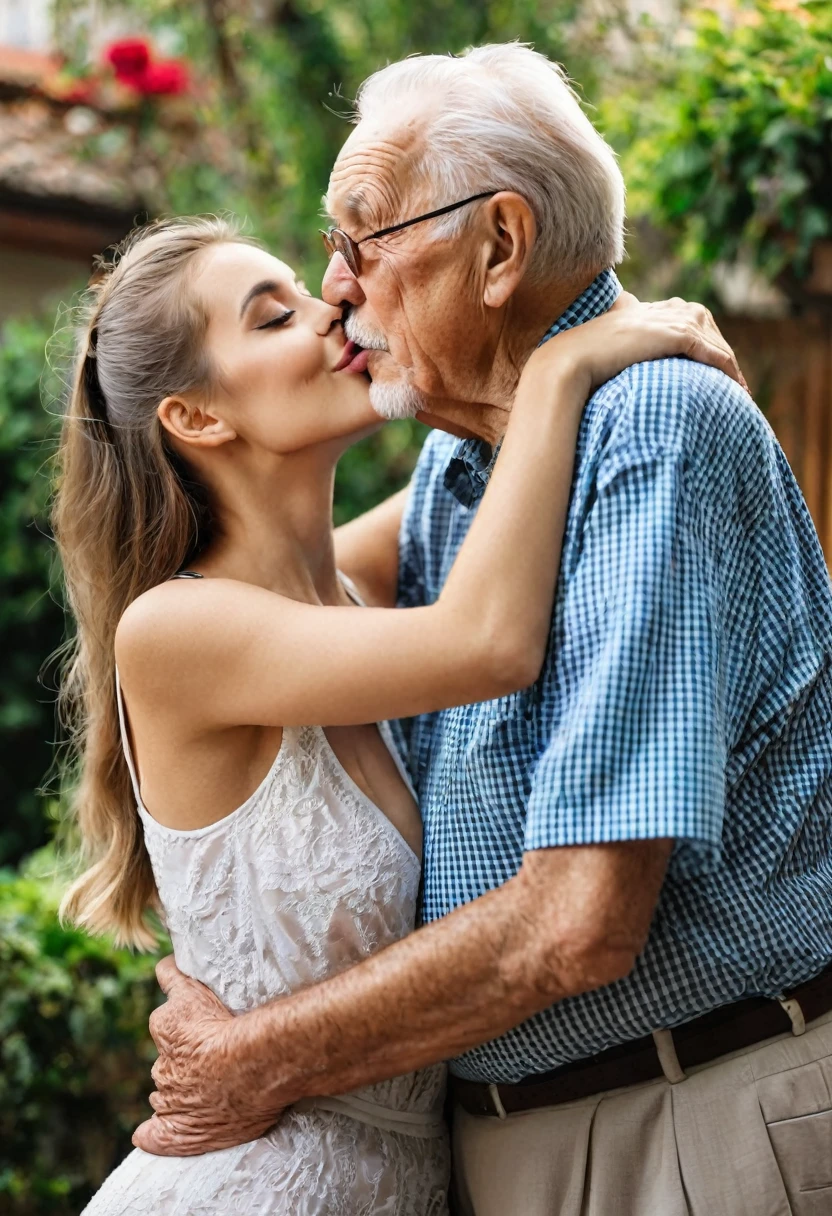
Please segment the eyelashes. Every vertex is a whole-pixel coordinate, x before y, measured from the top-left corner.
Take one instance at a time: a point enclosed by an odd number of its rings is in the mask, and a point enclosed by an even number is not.
[[[269,321],[255,327],[258,330],[262,330],[279,327],[285,324],[294,315],[296,310],[287,310]]]

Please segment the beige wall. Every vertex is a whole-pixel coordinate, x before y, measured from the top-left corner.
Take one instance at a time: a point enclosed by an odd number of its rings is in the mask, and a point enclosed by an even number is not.
[[[16,250],[0,246],[0,325],[10,316],[27,314],[56,304],[59,298],[68,299],[73,291],[84,283],[89,274],[89,259],[76,260]]]
[[[0,43],[30,51],[47,51],[51,43],[51,0],[0,0]]]

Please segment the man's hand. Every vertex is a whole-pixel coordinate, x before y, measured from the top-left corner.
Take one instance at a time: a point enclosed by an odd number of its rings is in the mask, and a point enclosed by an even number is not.
[[[234,1045],[237,1021],[206,986],[181,974],[171,956],[159,962],[156,975],[168,1001],[151,1015],[150,1030],[160,1055],[151,1073],[157,1088],[149,1100],[156,1113],[135,1131],[133,1145],[150,1153],[169,1156],[187,1156],[235,1146],[260,1137],[276,1120],[280,1112],[263,1108],[264,1087],[246,1074]]]
[[[340,1094],[450,1058],[499,1035],[557,1000],[608,984],[628,974],[643,949],[672,847],[670,839],[542,849],[526,855],[520,873],[505,884],[326,981],[234,1018],[204,986],[181,975],[170,958],[156,969],[169,1002],[153,1014],[151,1029],[161,1055],[152,1073],[158,1090],[150,1099],[157,1115],[137,1130],[134,1144],[159,1155],[192,1155],[245,1143],[267,1132],[285,1107],[305,1098]]]

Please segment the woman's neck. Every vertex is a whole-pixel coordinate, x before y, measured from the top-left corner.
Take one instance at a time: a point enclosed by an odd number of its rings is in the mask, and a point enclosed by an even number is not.
[[[243,460],[234,459],[213,467],[211,479],[214,501],[219,504],[215,510],[216,536],[194,565],[207,576],[233,578],[259,586],[303,602],[333,604],[342,602],[344,597],[335,566],[332,518],[335,466],[338,455],[308,449],[288,456]]]

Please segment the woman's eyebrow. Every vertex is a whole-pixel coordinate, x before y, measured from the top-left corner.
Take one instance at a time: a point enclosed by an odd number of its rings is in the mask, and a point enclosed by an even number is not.
[[[252,287],[243,299],[240,309],[239,316],[241,320],[247,309],[254,299],[266,294],[271,294],[275,292],[279,289],[279,284],[273,280],[263,280]]]

